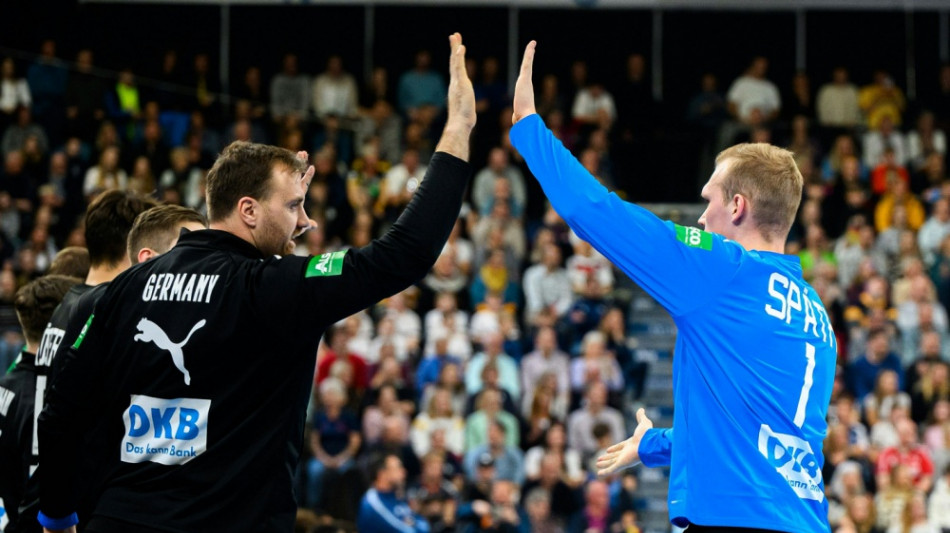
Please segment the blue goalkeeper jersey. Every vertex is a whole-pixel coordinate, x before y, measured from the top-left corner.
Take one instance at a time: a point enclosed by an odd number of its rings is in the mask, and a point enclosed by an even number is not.
[[[598,183],[547,129],[537,114],[519,121],[511,130],[511,138],[554,207],[579,236],[611,260],[668,310],[679,328],[673,360],[674,428],[650,430],[640,444],[640,456],[646,466],[670,466],[669,512],[672,523],[682,527],[688,524],[758,528],[795,532],[829,531],[824,493],[822,443],[827,430],[826,417],[835,371],[836,343],[828,315],[815,290],[804,281],[798,258],[775,253],[748,250],[722,236],[661,220],[647,210],[624,201]]]

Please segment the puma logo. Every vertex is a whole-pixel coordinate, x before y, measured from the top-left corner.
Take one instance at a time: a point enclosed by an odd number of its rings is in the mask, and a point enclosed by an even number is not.
[[[184,340],[179,343],[172,342],[164,331],[155,323],[143,317],[138,324],[137,329],[141,332],[134,336],[134,340],[147,343],[152,342],[157,346],[162,349],[170,352],[174,365],[184,374],[184,381],[186,385],[190,385],[190,375],[184,364],[183,347],[187,343],[194,332],[202,327],[206,324],[206,320],[203,319],[196,323]]]

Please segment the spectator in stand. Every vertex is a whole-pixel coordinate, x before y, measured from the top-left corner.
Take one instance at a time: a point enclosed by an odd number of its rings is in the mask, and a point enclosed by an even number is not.
[[[931,214],[921,227],[918,233],[918,243],[925,262],[928,267],[933,265],[935,261],[935,256],[941,243],[946,236],[950,234],[950,198],[939,198],[933,204]]]
[[[298,59],[296,54],[289,53],[284,56],[282,64],[282,70],[272,78],[270,85],[270,111],[275,122],[283,125],[289,117],[300,121],[305,120],[308,116],[310,105],[311,88],[309,77],[298,72]]]
[[[379,197],[374,208],[374,214],[391,224],[409,201],[425,174],[428,167],[420,162],[419,151],[412,149],[407,149],[403,155],[400,163],[392,167],[386,174],[383,180]]]
[[[833,264],[837,264],[837,260],[834,253],[830,248],[828,241],[823,228],[818,223],[814,223],[805,228],[805,237],[802,249],[797,253],[802,267],[803,277],[809,280],[812,276],[812,270],[817,263],[821,262],[829,262]]]
[[[902,119],[902,114],[906,106],[906,101],[902,91],[894,83],[893,79],[885,70],[877,70],[874,74],[874,79],[873,83],[862,88],[859,93],[859,105],[863,111],[868,129],[873,131],[879,129],[885,119],[890,119],[893,126],[900,127]]]
[[[342,120],[345,125],[357,115],[357,102],[358,92],[356,82],[352,75],[344,70],[341,56],[334,54],[328,58],[326,70],[315,78],[313,85],[313,109],[318,120],[324,121],[331,116]]]
[[[447,363],[442,365],[436,381],[426,386],[422,391],[421,399],[419,403],[420,408],[424,408],[430,404],[433,395],[438,388],[445,388],[450,392],[453,412],[458,413],[461,415],[466,412],[469,397],[466,392],[460,364]]]
[[[928,518],[926,493],[916,491],[905,507],[902,519],[899,525],[891,527],[887,533],[940,533],[941,529],[932,521]]]
[[[618,442],[624,436],[624,421],[622,413],[607,405],[607,389],[605,384],[600,382],[593,382],[587,388],[582,406],[570,414],[567,420],[568,436],[568,443],[570,447],[578,451],[584,459],[599,450],[599,444],[593,437],[593,427],[599,423],[605,423],[610,430],[610,442]]]
[[[569,397],[557,397],[557,376],[552,373],[544,373],[539,382],[534,388],[532,395],[523,397],[521,417],[524,423],[524,434],[522,440],[523,447],[527,448],[539,444],[544,438],[549,428],[554,424],[565,419],[568,413]]]
[[[423,517],[413,512],[402,493],[406,484],[407,472],[398,454],[387,453],[373,459],[369,471],[369,477],[372,481],[372,486],[363,496],[360,502],[356,526],[359,531],[371,531],[383,533],[429,533],[430,529],[429,524]]]
[[[575,512],[565,530],[569,533],[584,533],[590,531],[609,531],[611,527],[610,520],[609,493],[607,484],[599,479],[586,484],[584,498],[585,503],[582,509]]]
[[[927,276],[920,274],[910,281],[909,299],[898,305],[897,325],[905,343],[905,362],[909,364],[913,355],[913,347],[917,346],[918,340],[922,332],[932,330],[938,332],[942,338],[946,338],[950,330],[950,322],[945,308],[936,299],[936,292],[933,284]]]
[[[911,390],[911,418],[916,422],[922,424],[930,420],[934,420],[938,416],[937,407],[940,403],[950,400],[950,370],[944,361],[936,361],[930,364],[929,372],[922,375],[920,379]],[[945,417],[944,413],[938,414]]]
[[[537,457],[536,475],[528,480],[523,487],[524,492],[528,493],[538,488],[543,490],[549,495],[552,505],[551,514],[565,523],[579,507],[578,495],[575,489],[580,486],[583,479],[583,472],[577,473],[580,477],[571,481],[564,469],[564,457],[557,452],[543,452]],[[568,483],[569,479],[573,484]]]
[[[878,373],[874,390],[864,398],[863,408],[867,425],[872,426],[882,419],[889,419],[891,411],[896,405],[909,411],[911,407],[911,396],[900,390],[897,373],[892,370],[882,370]]]
[[[426,356],[419,362],[416,373],[415,383],[417,390],[421,395],[427,386],[436,382],[444,366],[449,365],[454,365],[460,367],[462,364],[462,357],[452,354],[449,348],[449,339],[447,335],[443,333],[441,334],[430,334],[430,338],[433,346],[432,350],[426,350]]]
[[[496,472],[495,480],[506,480],[515,482],[519,487],[524,481],[524,461],[523,454],[516,444],[512,444],[507,434],[510,430],[507,425],[498,420],[491,420],[487,426],[487,439],[484,443],[469,447],[462,464],[468,479],[475,479],[478,466],[483,466],[490,462],[494,465]]]
[[[821,174],[823,181],[835,184],[841,181],[841,175],[844,171],[844,165],[846,160],[853,158],[857,158],[857,172],[854,172],[855,182],[859,181],[863,182],[867,180],[869,171],[857,154],[854,139],[851,134],[841,134],[836,137],[829,152],[823,159],[821,163]]]
[[[408,434],[410,421],[409,415],[412,411],[412,406],[407,410],[399,398],[396,388],[388,383],[380,387],[376,395],[376,402],[368,406],[363,412],[362,425],[362,436],[367,444],[375,444],[380,440],[383,428],[386,422],[392,421],[401,425],[401,431]]]
[[[550,327],[543,327],[538,329],[535,338],[535,349],[524,357],[521,362],[521,381],[524,398],[534,398],[534,390],[541,381],[542,376],[549,373],[556,377],[556,395],[564,404],[569,397],[570,391],[570,369],[569,356],[558,348],[555,330]]]
[[[877,195],[883,195],[895,181],[900,180],[910,185],[910,175],[905,167],[896,160],[897,154],[893,146],[885,146],[879,155],[877,164],[872,166],[872,170],[870,176],[870,184],[872,192]]]
[[[314,415],[311,423],[310,448],[313,456],[307,463],[307,474],[305,502],[308,508],[319,509],[323,507],[327,471],[342,473],[354,467],[354,459],[362,441],[358,419],[353,413],[345,409],[347,399],[345,385],[335,378],[329,378],[320,384],[319,390],[320,400],[320,407]]]
[[[869,260],[873,263],[875,271],[883,273],[887,271],[887,257],[875,247],[875,230],[865,222],[863,218],[854,218],[855,224],[850,225],[847,231],[838,240],[835,246],[833,257],[838,266],[839,280],[842,286],[848,286],[854,281],[860,264],[865,260]],[[826,262],[829,258],[822,257]]]
[[[41,44],[40,55],[27,70],[26,80],[30,88],[33,103],[32,108],[37,120],[49,134],[53,137],[54,143],[58,145],[62,131],[62,119],[65,115],[65,97],[69,73],[65,65],[56,55],[56,42],[51,39],[46,39]]]
[[[928,449],[919,443],[917,426],[911,419],[903,419],[897,422],[898,445],[884,449],[878,457],[876,470],[878,489],[887,489],[891,483],[893,470],[898,466],[905,467],[915,489],[927,493],[932,487],[934,470]]]
[[[348,335],[344,328],[336,326],[327,330],[324,341],[326,350],[318,361],[317,366],[316,384],[319,385],[329,375],[331,366],[339,360],[346,361],[352,366],[353,371],[354,385],[360,389],[365,389],[369,383],[369,368],[364,360],[347,350]]]
[[[947,149],[947,142],[945,132],[936,127],[936,120],[934,114],[929,111],[922,111],[917,119],[916,128],[906,134],[908,164],[913,172],[920,171],[925,165],[928,157],[935,153],[946,157]]]
[[[445,442],[445,448],[450,452],[459,456],[464,452],[465,428],[465,420],[453,409],[451,392],[444,388],[436,388],[428,405],[423,407],[413,421],[409,431],[410,441],[417,456],[422,457],[430,451],[432,432],[441,431]]]
[[[946,469],[941,471],[941,476],[936,482],[934,491],[930,495],[928,503],[927,514],[931,522],[936,526],[944,530],[950,529],[950,466]]]
[[[26,79],[16,77],[16,66],[13,58],[5,57],[0,65],[0,131],[5,130],[15,119],[15,115],[18,108],[31,106],[32,100],[30,89]]]
[[[597,280],[598,284],[607,294],[613,290],[614,280],[613,268],[609,260],[585,241],[581,239],[572,231],[570,235],[570,240],[574,253],[567,259],[566,266],[573,290],[577,294],[583,293],[587,287],[587,279],[592,276]]]
[[[83,185],[83,192],[88,202],[103,192],[110,190],[126,190],[128,182],[127,175],[123,169],[119,167],[119,151],[117,147],[110,146],[103,151],[96,166],[92,167],[86,172]]]
[[[20,106],[15,113],[15,122],[5,129],[0,145],[4,157],[14,151],[22,151],[28,138],[33,137],[37,139],[39,149],[44,153],[48,152],[49,148],[49,142],[45,131],[41,125],[33,121],[33,116],[29,107],[25,106]]]
[[[875,228],[878,232],[882,232],[889,227],[893,218],[892,212],[896,205],[903,205],[907,213],[907,222],[909,229],[916,231],[923,225],[926,215],[925,208],[921,202],[909,189],[909,182],[899,178],[887,178],[887,191],[881,198],[875,208],[874,214]]]
[[[529,448],[525,456],[525,476],[530,481],[538,480],[543,474],[544,462],[547,457],[552,457],[556,458],[554,470],[558,478],[564,480],[567,485],[572,488],[580,486],[586,478],[579,452],[568,446],[566,429],[564,424],[560,422],[555,422],[546,430],[542,444]]]
[[[902,520],[904,510],[914,493],[913,477],[906,465],[898,464],[891,470],[886,478],[886,484],[879,484],[877,493],[875,497],[875,503],[877,522],[877,526],[881,531],[895,526],[899,527]]]
[[[717,152],[735,143],[738,134],[747,133],[757,127],[771,122],[779,116],[782,103],[778,88],[766,76],[768,69],[768,58],[756,56],[744,73],[734,81],[727,92],[727,108],[733,120],[725,122],[720,130],[720,137]]]
[[[575,397],[579,396],[594,383],[600,383],[606,385],[610,393],[619,393],[623,388],[624,384],[623,373],[614,355],[606,350],[606,337],[599,331],[590,331],[583,338],[580,348],[580,357],[574,359],[571,363],[571,387]]]
[[[411,507],[414,512],[422,516],[429,522],[429,533],[447,533],[455,530],[456,515],[458,506],[458,489],[443,474],[446,465],[445,458],[437,453],[429,453],[421,458],[422,471],[418,480],[410,484],[407,491]]]
[[[848,372],[849,389],[857,400],[863,403],[865,397],[873,391],[876,383],[878,373],[884,370],[892,370],[898,375],[899,389],[902,384],[903,372],[899,356],[890,350],[890,339],[887,331],[883,329],[873,329],[868,334],[867,348],[864,353],[848,366]]]
[[[617,111],[613,97],[601,82],[592,79],[585,87],[578,91],[572,105],[572,119],[584,128],[593,129],[600,128],[609,129],[617,118]]]
[[[490,435],[490,426],[497,422],[505,427],[504,436],[507,446],[518,447],[520,439],[520,427],[518,419],[513,415],[503,409],[503,398],[500,390],[486,389],[478,396],[477,405],[478,409],[466,418],[465,425],[465,448],[467,452],[485,443]]]
[[[525,322],[529,324],[538,324],[538,315],[547,310],[552,316],[559,318],[563,317],[570,307],[573,297],[569,278],[567,272],[561,265],[561,250],[555,245],[549,244],[544,246],[541,262],[530,267],[525,271],[523,284],[525,293]]]
[[[950,179],[946,172],[946,167],[945,156],[935,152],[926,157],[922,168],[911,175],[911,190],[920,196],[927,203],[931,205],[938,199],[950,196],[946,187]]]
[[[842,66],[837,66],[833,71],[831,81],[820,88],[817,97],[817,116],[819,124],[825,127],[833,128],[854,129],[861,121],[861,113],[858,101],[858,91],[856,86],[850,82],[848,70]]]
[[[489,152],[487,166],[478,172],[474,178],[472,188],[472,200],[479,213],[487,214],[491,208],[494,183],[496,176],[501,175],[507,177],[510,189],[515,205],[526,206],[527,198],[525,179],[521,171],[515,166],[511,164],[506,151],[500,147],[495,147]]]
[[[426,129],[445,106],[445,83],[442,75],[430,69],[431,61],[431,53],[427,50],[421,50],[416,53],[413,69],[404,73],[399,80],[397,91],[397,96],[399,111],[412,122],[418,122]]]
[[[501,387],[507,391],[516,402],[521,397],[518,368],[517,362],[509,355],[503,352],[504,339],[500,331],[484,335],[481,340],[484,349],[477,354],[468,362],[465,373],[466,390],[471,395],[476,393],[482,388],[481,377],[482,369],[489,364],[496,366],[499,373],[499,380]]]

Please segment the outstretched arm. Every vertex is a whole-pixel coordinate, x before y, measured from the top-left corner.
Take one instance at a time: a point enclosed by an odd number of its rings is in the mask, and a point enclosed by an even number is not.
[[[672,428],[664,429],[654,429],[652,421],[646,416],[644,409],[640,408],[637,412],[637,418],[638,424],[633,435],[629,438],[608,448],[605,454],[598,458],[596,464],[599,476],[605,476],[621,470],[635,466],[641,462],[647,467],[666,466],[670,464],[672,444]]]

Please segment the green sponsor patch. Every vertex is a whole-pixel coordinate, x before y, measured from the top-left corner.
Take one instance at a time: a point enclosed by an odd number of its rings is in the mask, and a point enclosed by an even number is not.
[[[89,329],[94,318],[94,314],[91,314],[87,321],[83,327],[74,344],[72,348],[74,349],[78,349],[83,341],[85,336]]]
[[[712,246],[712,235],[709,233],[694,227],[687,227],[676,224],[674,224],[676,232],[677,240],[688,246],[705,250],[711,250]]]
[[[336,276],[342,273],[344,258],[346,250],[329,253],[325,253],[319,256],[315,256],[311,258],[307,266],[305,277]]]

